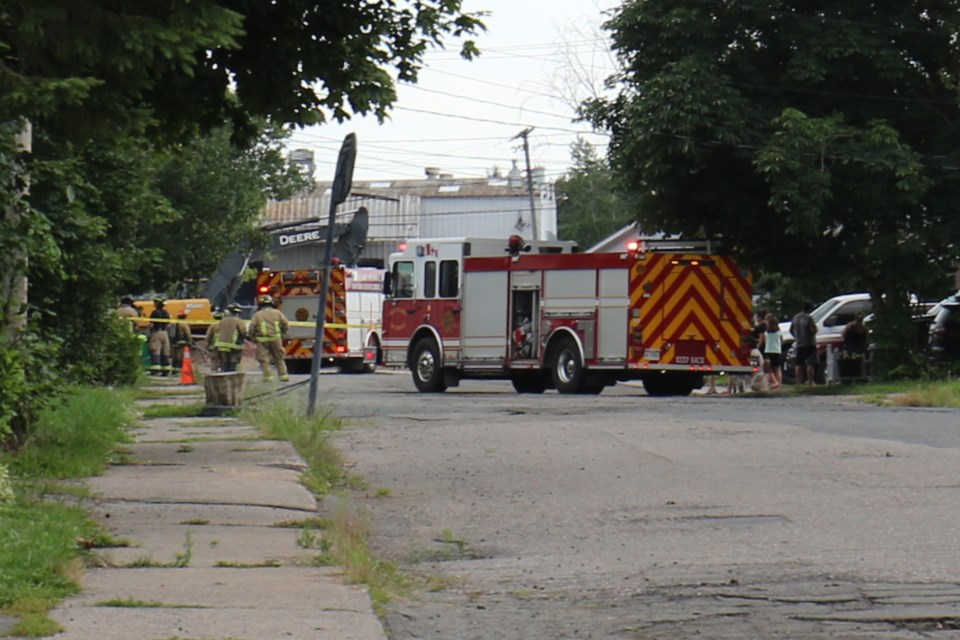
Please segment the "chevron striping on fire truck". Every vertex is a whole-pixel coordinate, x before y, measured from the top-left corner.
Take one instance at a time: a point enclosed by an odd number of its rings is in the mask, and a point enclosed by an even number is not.
[[[751,373],[757,369],[750,359],[752,277],[729,256],[715,255],[710,242],[675,240],[636,242],[623,253],[579,254],[570,242],[542,241],[526,243],[516,235],[508,240],[475,238],[410,240],[402,252],[391,255],[384,307],[383,349],[386,364],[409,367],[419,391],[438,392],[469,378],[509,378],[519,393],[540,393],[552,387],[563,393],[597,393],[619,381],[640,380],[650,395],[686,395],[702,385],[705,373]]]
[[[332,265],[328,297],[324,305],[325,311],[322,366],[336,366],[345,372],[373,372],[380,360],[380,320],[383,300],[382,287],[384,270],[371,267],[346,267],[342,265]],[[271,294],[290,321],[289,336],[284,339],[285,359],[291,370],[298,373],[309,371],[314,352],[314,330],[317,319],[323,274],[323,270],[293,270],[289,271],[263,271],[258,275],[257,288],[258,294]]]

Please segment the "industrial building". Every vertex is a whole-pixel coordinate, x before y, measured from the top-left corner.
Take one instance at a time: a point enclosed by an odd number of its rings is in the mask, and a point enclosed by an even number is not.
[[[427,168],[423,179],[353,181],[349,199],[337,208],[337,225],[347,225],[362,206],[368,213],[368,226],[362,259],[366,262],[384,261],[404,240],[421,237],[451,237],[474,236],[507,238],[514,233],[533,240],[535,225],[539,239],[556,239],[557,223],[556,200],[552,183],[546,181],[542,167],[533,169],[531,179],[533,189],[531,197],[526,178],[515,164],[507,175],[482,178],[459,178],[435,168]],[[283,201],[269,201],[261,223],[268,225],[303,222],[299,225],[274,232],[275,238],[269,259],[272,268],[279,269],[318,267],[323,254],[319,249],[325,236],[321,231],[329,217],[331,182],[317,182],[314,190]]]

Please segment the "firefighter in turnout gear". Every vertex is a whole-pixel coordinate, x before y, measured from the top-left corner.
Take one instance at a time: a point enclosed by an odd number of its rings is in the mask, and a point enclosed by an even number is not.
[[[150,320],[159,320],[150,324],[149,346],[151,357],[150,375],[156,375],[169,376],[172,369],[170,359],[171,351],[168,330],[168,323],[170,316],[164,307],[165,300],[162,296],[158,296],[153,299],[154,309],[150,315]]]
[[[242,357],[246,335],[246,330],[244,322],[239,316],[241,309],[237,303],[232,303],[227,307],[228,315],[221,320],[215,335],[214,350],[218,351],[221,372],[232,372],[237,371]]]
[[[136,307],[134,306],[132,297],[128,296],[123,296],[120,301],[120,305],[117,309],[118,316],[125,319],[130,319],[139,318],[140,314]],[[130,324],[131,331],[133,330],[134,324],[131,319]]]
[[[210,372],[215,373],[220,372],[220,352],[214,348],[216,337],[219,331],[220,322],[224,316],[223,312],[219,309],[211,313],[214,321],[208,328],[205,337],[205,341],[206,347],[210,361]]]
[[[183,360],[184,348],[192,345],[192,336],[189,326],[186,322],[187,315],[187,311],[180,311],[177,315],[178,322],[169,324],[169,332],[172,346],[172,361],[173,371],[178,374],[181,369]]]
[[[286,382],[289,378],[284,358],[284,350],[282,344],[282,340],[289,328],[288,320],[280,310],[276,309],[274,299],[269,295],[263,295],[258,298],[258,310],[254,315],[250,324],[250,338],[256,342],[256,356],[261,367],[264,381],[272,381],[272,366],[275,366],[280,380]]]

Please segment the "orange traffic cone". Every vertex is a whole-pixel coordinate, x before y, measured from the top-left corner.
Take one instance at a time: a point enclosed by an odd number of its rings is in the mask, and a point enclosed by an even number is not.
[[[196,383],[193,370],[191,354],[189,346],[184,346],[184,349],[182,358],[180,382],[181,385],[192,385]]]

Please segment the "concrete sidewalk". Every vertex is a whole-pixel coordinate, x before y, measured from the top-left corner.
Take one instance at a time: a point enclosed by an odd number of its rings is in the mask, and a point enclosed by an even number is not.
[[[93,515],[115,538],[128,540],[135,546],[97,551],[107,566],[88,570],[82,580],[82,593],[65,601],[50,614],[66,629],[52,638],[63,640],[171,640],[175,639],[298,640],[385,640],[385,635],[364,588],[344,584],[337,569],[313,566],[318,552],[298,546],[301,529],[278,527],[281,522],[299,521],[316,514],[315,498],[297,481],[304,465],[288,443],[256,440],[257,430],[235,419],[218,417],[145,420],[133,433],[137,443],[129,446],[129,462],[89,481],[96,499]]]

